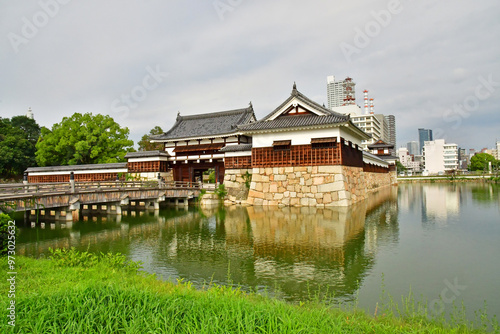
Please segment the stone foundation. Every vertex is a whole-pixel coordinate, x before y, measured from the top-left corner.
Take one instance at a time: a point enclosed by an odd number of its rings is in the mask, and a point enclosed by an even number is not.
[[[311,166],[307,167],[285,167],[263,168],[252,168],[252,180],[247,200],[248,204],[252,205],[309,206],[325,207],[330,206],[348,206],[365,199],[370,191],[374,191],[391,184],[391,173],[382,173],[364,172],[363,168],[344,166]],[[231,183],[230,186],[237,186]]]
[[[225,169],[224,183],[227,194],[227,201],[232,202],[230,203],[240,204],[246,200],[250,189],[246,186],[247,178],[249,183],[252,178],[252,169]],[[245,175],[249,175],[248,177]]]

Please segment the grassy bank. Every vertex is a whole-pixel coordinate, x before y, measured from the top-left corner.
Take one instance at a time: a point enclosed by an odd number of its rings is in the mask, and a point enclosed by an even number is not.
[[[16,257],[16,311],[15,328],[8,325],[7,311],[9,283],[4,279],[0,283],[0,297],[2,313],[0,332],[5,333],[218,333],[462,333],[475,332],[463,326],[451,328],[416,318],[404,320],[391,317],[372,318],[359,311],[344,311],[316,303],[293,305],[273,299],[211,284],[201,290],[195,290],[189,283],[181,282],[176,285],[159,280],[153,275],[138,274],[135,263],[126,263],[123,257],[108,255],[98,259],[92,254],[83,255],[69,253],[56,253],[53,260]],[[8,272],[7,259],[3,256],[1,266],[4,273]]]

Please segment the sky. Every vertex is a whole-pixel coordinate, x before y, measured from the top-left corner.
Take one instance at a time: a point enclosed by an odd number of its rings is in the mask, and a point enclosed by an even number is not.
[[[396,116],[397,148],[418,139],[418,128],[432,128],[435,139],[442,138],[463,148],[492,148],[500,136],[500,3],[496,0],[420,0],[324,1],[272,0],[211,0],[207,1],[125,0],[56,0],[18,1],[0,0],[0,118],[24,115],[30,106],[39,125],[49,127],[76,112],[109,115],[123,127],[129,127],[130,138],[136,142],[158,124],[165,132],[174,124],[177,113],[187,115],[245,108],[251,101],[258,119],[272,111],[288,97],[295,81],[298,90],[318,103],[327,105],[326,76],[333,75],[340,80],[350,76],[356,84],[356,103],[363,106],[363,90],[367,89],[374,100],[374,112]]]

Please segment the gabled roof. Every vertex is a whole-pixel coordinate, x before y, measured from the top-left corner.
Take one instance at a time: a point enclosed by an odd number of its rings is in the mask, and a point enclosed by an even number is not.
[[[379,140],[375,143],[367,146],[368,149],[383,148],[394,148],[394,145],[392,144],[385,143],[383,140]]]
[[[158,142],[195,138],[216,136],[214,137],[221,137],[233,134],[239,131],[237,126],[251,123],[256,120],[251,102],[249,107],[241,109],[187,116],[182,116],[178,114],[176,122],[168,132],[159,135],[151,136],[150,140]]]
[[[299,103],[303,104],[307,108],[313,109],[318,115],[335,115],[339,117],[343,117],[347,119],[344,121],[348,121],[348,116],[342,114],[331,110],[322,105],[310,99],[306,96],[297,90],[296,84],[294,83],[291,94],[283,103],[270,113],[258,122],[272,120],[276,115],[278,113],[294,99]]]
[[[291,129],[296,128],[321,126],[319,127],[328,127],[344,125],[350,127],[364,139],[370,138],[365,133],[354,125],[350,119],[350,116],[335,112],[313,101],[298,91],[294,82],[292,91],[289,97],[279,106],[272,112],[259,121],[250,124],[240,125],[239,127],[242,131],[251,133],[254,132]],[[290,105],[298,107],[309,112],[305,114],[290,116],[286,115]]]
[[[292,116],[282,117],[275,119],[271,121],[260,121],[253,123],[245,125],[239,126],[240,129],[244,131],[258,131],[263,130],[282,129],[304,127],[321,125],[340,124],[346,123],[350,119],[347,117],[340,117],[336,115],[321,116],[313,115],[309,115],[305,116]]]

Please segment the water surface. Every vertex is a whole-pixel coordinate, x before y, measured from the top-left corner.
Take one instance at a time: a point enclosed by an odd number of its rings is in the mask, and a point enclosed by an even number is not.
[[[124,253],[130,259],[143,262],[146,271],[160,275],[164,280],[186,279],[198,286],[210,283],[238,285],[247,290],[269,293],[294,302],[311,298],[318,292],[331,303],[356,301],[362,307],[372,313],[383,289],[397,300],[411,291],[435,313],[451,312],[454,302],[460,304],[463,300],[469,317],[487,301],[489,315],[500,315],[500,186],[491,184],[410,184],[385,189],[373,195],[366,201],[348,208],[319,209],[315,208],[233,207],[206,209],[191,208],[187,210],[165,209],[159,212],[131,212],[120,218],[113,216],[84,217],[70,226],[46,222],[43,229],[39,224],[33,229],[27,221],[18,239],[18,253],[35,256],[46,256],[49,247],[75,247],[81,250]]]

